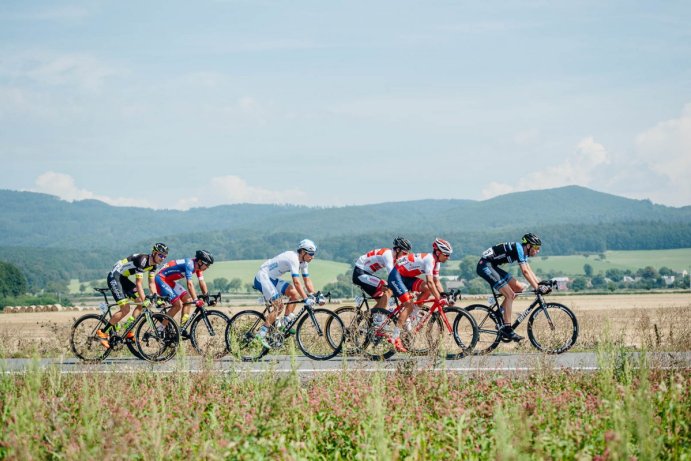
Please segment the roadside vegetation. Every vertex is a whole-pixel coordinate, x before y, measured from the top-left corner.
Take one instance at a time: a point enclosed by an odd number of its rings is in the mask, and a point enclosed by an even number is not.
[[[208,372],[71,374],[63,375],[56,370],[35,368],[20,374],[0,373],[0,459],[361,459],[365,460],[428,459],[593,459],[600,460],[645,459],[686,459],[691,441],[691,376],[686,369],[655,369],[644,354],[636,360],[612,343],[606,343],[597,350],[601,369],[591,373],[554,370],[547,365],[532,374],[452,374],[439,369],[418,371],[404,364],[394,371],[374,373],[338,372],[302,378],[295,372],[284,375],[270,373],[252,377]]]

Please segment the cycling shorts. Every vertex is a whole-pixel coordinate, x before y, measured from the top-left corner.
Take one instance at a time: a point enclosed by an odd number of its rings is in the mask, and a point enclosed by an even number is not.
[[[352,277],[352,282],[359,287],[366,293],[373,298],[377,299],[381,297],[386,286],[386,282],[378,277],[358,267],[355,266]]]
[[[121,275],[116,275],[112,272],[107,275],[107,284],[117,304],[121,305],[125,304],[129,301],[133,301],[137,299],[137,293],[136,286],[128,277]]]
[[[499,267],[495,265],[490,261],[481,258],[478,263],[476,271],[478,275],[488,282],[492,288],[498,291],[509,283],[513,278],[511,275]]]
[[[410,291],[417,292],[421,291],[422,286],[424,282],[422,279],[415,277],[402,277],[397,268],[395,267],[390,273],[388,279],[388,283],[394,294],[401,303],[409,301],[411,298]]]
[[[158,294],[169,302],[172,303],[176,301],[188,293],[185,287],[175,281],[171,281],[158,276],[155,278],[155,282],[157,289]]]
[[[259,271],[256,275],[254,281],[253,288],[258,291],[262,292],[263,296],[266,301],[272,301],[278,298],[285,293],[290,285],[289,283],[281,279],[277,279],[271,278],[265,271]]]

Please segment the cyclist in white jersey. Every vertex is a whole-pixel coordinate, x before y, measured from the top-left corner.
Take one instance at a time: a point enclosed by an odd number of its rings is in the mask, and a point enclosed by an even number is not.
[[[324,305],[325,299],[315,299],[314,295],[315,289],[309,276],[308,265],[313,259],[316,252],[316,246],[312,240],[304,239],[299,244],[296,251],[286,251],[264,262],[255,276],[253,287],[257,290],[262,292],[264,299],[272,303],[273,308],[267,316],[266,321],[258,332],[259,338],[263,343],[269,327],[274,323],[279,313],[283,310],[284,306],[281,296],[286,295],[292,302],[304,299],[306,303],[312,305],[317,302]],[[292,314],[297,304],[290,304],[285,307],[286,321],[292,321]],[[279,278],[284,274],[289,272],[292,278],[292,284]],[[300,280],[301,275],[304,282],[304,289]]]
[[[412,248],[410,242],[406,239],[402,237],[398,237],[393,240],[392,250],[388,248],[376,249],[371,251],[361,256],[356,260],[352,278],[352,282],[377,301],[374,307],[383,308],[387,307],[391,292],[388,288],[386,281],[381,279],[374,274],[381,269],[385,269],[388,276],[394,266],[394,261],[407,254]]]

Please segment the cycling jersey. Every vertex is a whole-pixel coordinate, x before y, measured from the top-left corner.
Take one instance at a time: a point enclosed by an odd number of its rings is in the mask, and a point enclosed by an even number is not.
[[[176,301],[187,293],[187,288],[176,281],[184,278],[189,281],[195,273],[199,280],[203,280],[203,272],[199,270],[195,270],[194,266],[195,260],[191,258],[185,258],[171,261],[164,265],[155,276],[155,281],[158,294],[170,301],[171,303]]]
[[[385,267],[388,274],[393,268],[394,263],[393,258],[393,250],[386,248],[381,249],[375,249],[359,257],[355,262],[355,266],[363,270],[372,274]]]
[[[133,299],[137,297],[136,286],[128,277],[134,274],[137,279],[143,278],[143,272],[149,272],[149,279],[153,279],[156,272],[160,266],[153,263],[153,257],[148,254],[134,254],[117,262],[107,276],[107,283],[115,300],[118,304],[122,304],[126,303],[128,298]]]
[[[506,242],[498,244],[487,249],[482,255],[482,259],[489,261],[494,265],[502,265],[508,263],[518,262],[520,264],[526,264],[528,257],[524,252],[522,244],[518,242]]]
[[[436,278],[439,277],[441,263],[435,259],[433,253],[412,253],[401,257],[396,260],[395,266],[399,273],[404,277],[416,277],[419,275],[430,275]]]
[[[301,274],[303,278],[309,277],[307,262],[299,263],[299,257],[296,251],[289,251],[280,254],[275,257],[264,262],[261,266],[254,279],[253,288],[262,292],[265,300],[270,301],[278,298],[282,293],[284,295],[290,284],[279,278],[284,274],[290,272],[291,277],[299,277]]]

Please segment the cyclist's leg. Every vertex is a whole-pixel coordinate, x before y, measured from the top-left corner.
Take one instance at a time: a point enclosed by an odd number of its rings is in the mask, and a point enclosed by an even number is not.
[[[413,282],[411,278],[406,284],[406,278],[402,277],[396,268],[394,268],[389,275],[388,280],[389,287],[392,289],[393,293],[402,304],[402,309],[399,314],[399,318],[397,323],[393,330],[392,337],[388,340],[393,343],[397,351],[402,352],[406,352],[405,347],[401,344],[400,333],[403,327],[407,318],[412,311],[413,307],[410,291]],[[404,320],[400,320],[402,316]]]
[[[114,299],[118,305],[120,310],[112,315],[107,329],[111,329],[123,318],[129,313],[130,309],[129,300],[136,288],[134,284],[130,280],[125,277],[121,277],[110,273],[107,279],[108,284]]]
[[[280,296],[287,290],[289,284],[281,280],[271,279],[268,274],[260,270],[255,277],[253,286],[255,290],[260,291],[267,302],[271,302],[273,307],[266,317],[265,322],[260,332],[266,332],[269,326],[273,324],[280,310],[282,310],[283,304]],[[283,282],[279,290],[279,282]]]
[[[377,301],[374,307],[377,308],[387,308],[390,292],[387,288],[386,282],[375,276],[356,266],[353,272],[352,282],[366,293]]]
[[[522,337],[516,334],[511,326],[512,310],[512,306],[516,293],[512,287],[511,283],[513,282],[515,286],[520,286],[516,280],[510,274],[488,261],[481,259],[478,264],[476,273],[489,283],[492,288],[500,293],[504,296],[501,306],[503,313],[503,324],[499,331],[501,335],[515,341],[523,339]]]

